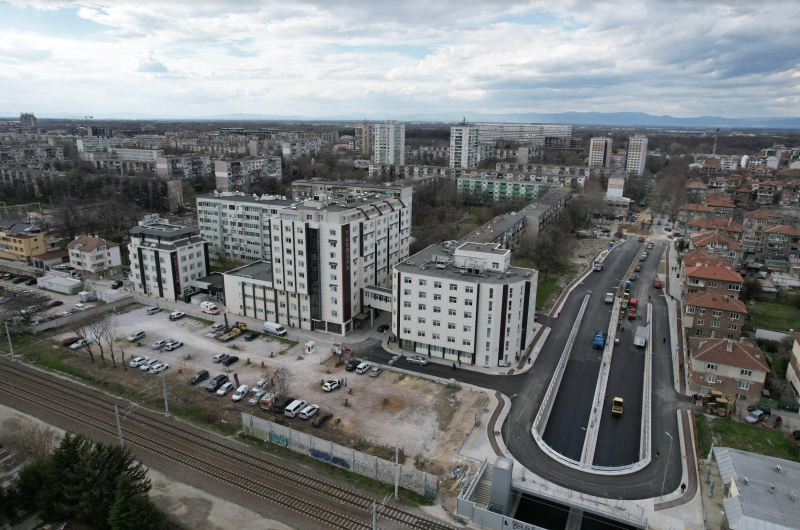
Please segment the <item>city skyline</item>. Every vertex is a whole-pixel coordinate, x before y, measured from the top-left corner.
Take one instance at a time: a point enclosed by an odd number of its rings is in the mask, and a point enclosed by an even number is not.
[[[310,1],[288,5],[254,2],[231,5],[219,2],[183,3],[125,2],[85,5],[67,1],[14,0],[0,3],[0,17],[7,22],[0,32],[0,110],[45,113],[67,111],[101,116],[119,113],[195,116],[238,114],[313,116],[436,113],[466,111],[486,113],[639,112],[680,117],[710,116],[795,116],[800,100],[798,47],[800,39],[791,29],[800,16],[796,3],[760,5],[650,2],[630,5],[571,2],[556,6],[544,3],[484,5],[478,2],[405,3],[399,8],[352,1],[333,5]]]

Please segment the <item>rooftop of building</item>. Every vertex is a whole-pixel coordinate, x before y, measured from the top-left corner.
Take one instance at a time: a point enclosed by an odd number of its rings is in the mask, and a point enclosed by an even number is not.
[[[133,235],[137,235],[148,236],[158,238],[166,238],[173,239],[183,237],[190,237],[199,234],[199,227],[195,226],[191,227],[171,224],[164,218],[160,218],[158,214],[146,215],[144,220],[140,221],[138,226],[132,228],[129,232]]]
[[[694,219],[686,223],[686,226],[702,229],[720,230],[730,232],[743,232],[744,228],[743,226],[729,219],[720,217],[712,217],[706,218]]]
[[[685,301],[687,305],[731,311],[742,313],[748,313],[746,306],[743,302],[735,298],[725,295],[713,293],[706,294],[702,293],[687,293],[685,296]]]
[[[715,231],[700,231],[691,235],[691,245],[694,247],[707,247],[711,246],[718,247],[724,247],[730,250],[742,250],[742,247],[734,240],[714,230]]]
[[[448,247],[443,242],[426,248],[395,266],[397,272],[447,279],[480,283],[503,285],[532,278],[535,270],[511,266],[504,273],[487,269],[477,275],[474,270],[470,271],[454,266],[452,254],[453,246]],[[484,252],[491,255],[503,256],[508,250],[499,249],[498,245],[474,243],[466,243],[456,248],[472,252]],[[490,249],[484,247],[494,247]]]
[[[272,269],[272,264],[262,261],[258,261],[232,270],[225,273],[227,275],[251,279],[268,282],[272,282],[273,278]]]
[[[768,372],[769,368],[763,354],[759,348],[735,340],[722,338],[713,338],[691,337],[689,340],[692,359],[700,360],[707,362],[739,367],[741,368]]]
[[[100,247],[105,246],[109,248],[119,246],[119,243],[106,240],[95,235],[80,234],[67,244],[67,248],[79,250],[83,252],[91,252]]]
[[[725,447],[714,447],[714,454],[722,483],[738,494],[729,496],[722,501],[728,525],[731,529],[742,530],[771,530],[797,528],[800,517],[800,502],[792,499],[792,492],[796,495],[800,481],[800,463]]]

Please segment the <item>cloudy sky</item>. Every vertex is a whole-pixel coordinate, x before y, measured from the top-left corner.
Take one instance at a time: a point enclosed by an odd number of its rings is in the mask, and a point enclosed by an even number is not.
[[[80,3],[37,0],[0,1],[0,111],[108,115],[125,112],[195,116],[236,113],[318,116],[379,113],[412,114],[464,111],[487,112],[635,111],[684,117],[710,115],[730,117],[800,116],[800,2],[620,2],[520,2],[456,0],[286,1],[117,0]]]

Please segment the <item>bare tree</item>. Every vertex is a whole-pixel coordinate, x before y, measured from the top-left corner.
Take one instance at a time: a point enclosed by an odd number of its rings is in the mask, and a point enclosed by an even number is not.
[[[70,330],[78,336],[86,339],[90,337],[90,329],[85,320],[77,320],[70,325]],[[85,348],[89,355],[91,362],[94,362],[94,356],[89,344],[85,344]]]
[[[106,336],[108,324],[108,320],[107,315],[101,315],[99,317],[89,320],[87,324],[87,328],[89,333],[97,345],[100,351],[101,363],[106,364],[105,354],[104,356],[105,351],[103,345],[105,335]]]
[[[24,418],[13,417],[3,421],[0,425],[0,441],[2,445],[10,448],[22,458],[43,458],[49,455],[58,444],[61,437],[57,430],[50,427]]]
[[[295,381],[297,376],[293,370],[286,366],[282,366],[275,370],[273,378],[275,387],[280,394],[284,396],[288,395],[291,384]]]
[[[108,344],[112,362],[112,366],[116,367],[117,365],[114,353],[114,345],[117,337],[116,337],[119,327],[117,316],[113,314],[109,314],[105,319],[105,325],[103,328],[103,334],[101,338]]]
[[[33,292],[34,294],[27,295],[19,294],[25,291],[18,291],[20,292],[6,294],[8,300],[0,306],[0,317],[14,327],[14,331],[20,331],[17,327],[23,327],[31,323],[34,318],[42,313],[48,300],[47,296]]]

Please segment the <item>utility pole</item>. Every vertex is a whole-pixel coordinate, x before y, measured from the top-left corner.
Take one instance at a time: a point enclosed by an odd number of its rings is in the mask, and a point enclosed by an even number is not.
[[[400,466],[399,461],[399,445],[396,444],[396,452],[395,461],[396,465],[395,472],[395,500],[399,499],[398,493],[399,481]]]
[[[15,353],[14,355],[13,345],[11,340],[7,322],[5,324],[10,351],[12,356],[12,362],[16,361],[15,360]]]
[[[168,402],[167,397],[167,393],[165,381],[164,373],[163,371],[161,372],[163,388],[165,405],[166,417],[169,417]]]
[[[115,412],[118,429],[119,438],[120,442],[120,447],[124,447],[122,432],[118,407],[115,403],[114,408],[115,406]]]
[[[373,501],[372,508],[372,514],[373,518],[372,525],[373,530],[377,530],[377,514],[376,505],[375,501]]]

